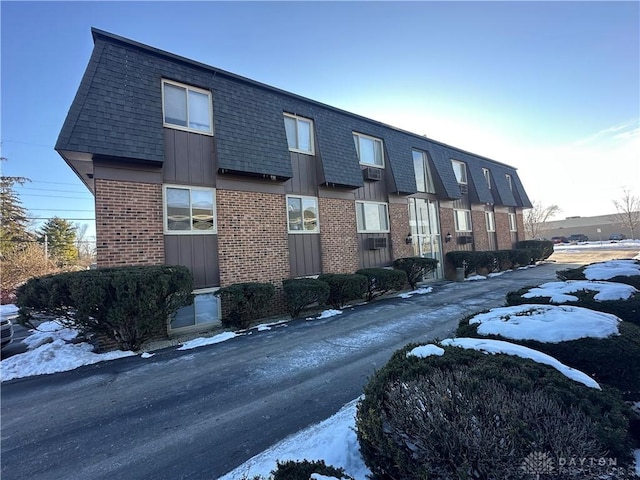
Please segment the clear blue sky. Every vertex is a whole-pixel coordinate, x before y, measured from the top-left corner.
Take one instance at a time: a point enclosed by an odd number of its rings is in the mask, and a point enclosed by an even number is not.
[[[93,198],[53,148],[92,51],[92,26],[353,112],[516,166],[531,199],[561,206],[561,217],[573,215],[589,216],[615,212],[612,201],[625,185],[640,194],[640,10],[638,2],[257,2],[1,2],[2,80],[2,138],[3,174],[27,176],[34,182],[17,191],[33,217],[93,218]]]

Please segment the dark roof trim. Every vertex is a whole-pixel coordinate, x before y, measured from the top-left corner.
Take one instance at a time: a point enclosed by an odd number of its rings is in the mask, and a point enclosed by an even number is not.
[[[347,111],[278,88],[199,62],[117,35],[92,27],[91,30],[94,42],[100,37],[108,41],[117,42],[149,52],[156,55],[169,58],[174,61],[183,63],[189,66],[198,68],[212,72],[216,75],[224,76],[232,80],[245,83],[249,85],[270,91],[319,106],[354,118],[378,125],[385,128],[404,133],[428,142],[465,154],[516,170],[513,166],[449,145],[409,131],[405,130]]]

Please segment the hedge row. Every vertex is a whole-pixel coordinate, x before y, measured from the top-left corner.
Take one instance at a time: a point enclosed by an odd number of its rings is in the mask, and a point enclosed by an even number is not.
[[[446,255],[447,260],[456,268],[464,268],[465,277],[473,272],[480,270],[485,270],[488,272],[494,272],[507,270],[520,266],[524,266],[534,264],[547,258],[553,253],[553,243],[549,241],[528,240],[518,242],[515,249],[488,251],[458,251],[448,252]]]
[[[395,260],[393,264],[394,268],[371,268],[361,269],[353,274],[322,274],[316,278],[286,279],[282,281],[284,296],[288,311],[293,318],[298,317],[304,309],[313,306],[327,305],[336,309],[340,309],[350,302],[362,299],[369,301],[390,291],[402,290],[409,283],[413,289],[417,282],[437,267],[438,261],[430,258],[410,257]],[[224,310],[229,312],[223,320],[223,324],[240,328],[246,328],[252,319],[258,317],[270,304],[274,296],[274,290],[265,291],[265,284],[236,284],[219,289],[217,293],[223,300]],[[252,289],[248,290],[248,285],[256,285]],[[257,291],[263,292],[258,296]]]

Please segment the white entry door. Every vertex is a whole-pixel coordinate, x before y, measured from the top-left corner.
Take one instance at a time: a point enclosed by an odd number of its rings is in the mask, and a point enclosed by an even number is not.
[[[414,251],[414,255],[419,256],[433,258],[438,260],[438,268],[427,277],[424,280],[443,278],[443,260],[439,222],[438,213],[438,202],[433,200],[411,198],[409,201],[409,215],[412,243]]]

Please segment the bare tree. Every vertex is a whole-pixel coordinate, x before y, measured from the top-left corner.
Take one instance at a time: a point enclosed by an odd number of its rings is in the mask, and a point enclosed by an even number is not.
[[[546,222],[556,215],[560,213],[561,209],[555,204],[547,206],[544,206],[541,202],[535,201],[532,208],[526,211],[524,218],[524,224],[526,236],[530,239],[534,239],[542,236],[542,234],[546,229]]]
[[[640,197],[633,195],[630,189],[626,187],[623,187],[622,194],[619,200],[612,200],[617,211],[616,216],[616,220],[621,223],[624,227],[629,229],[631,239],[635,239],[635,234],[640,226]]]

